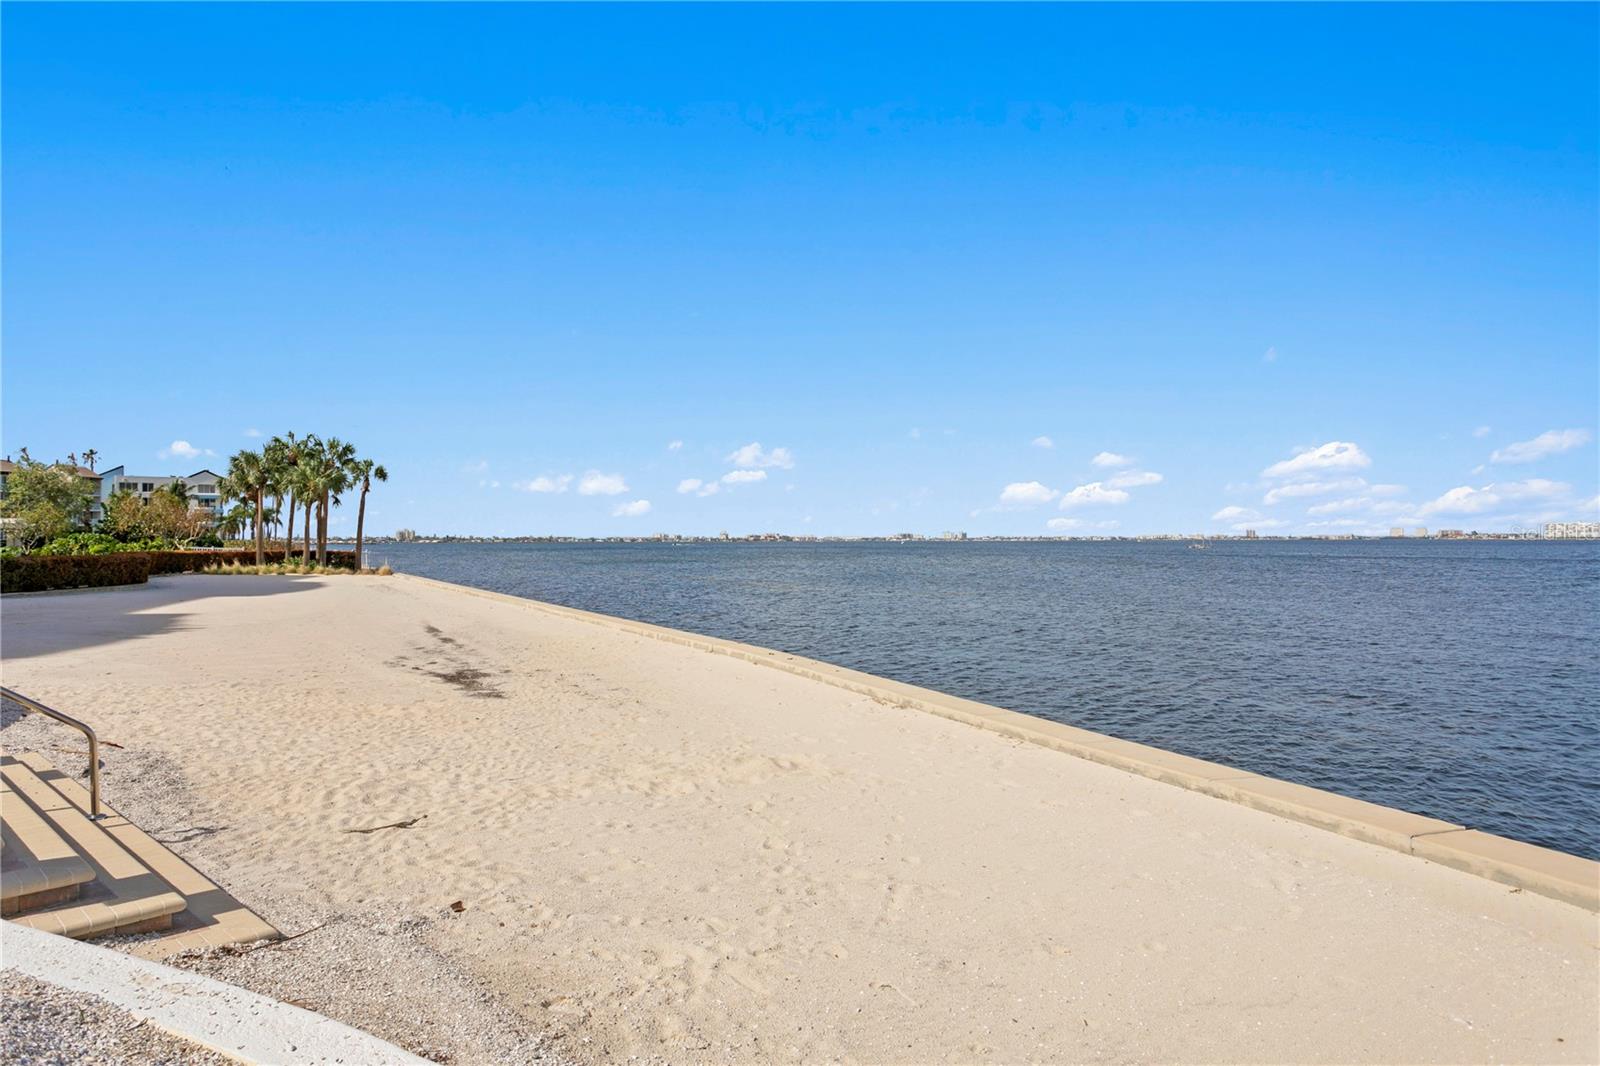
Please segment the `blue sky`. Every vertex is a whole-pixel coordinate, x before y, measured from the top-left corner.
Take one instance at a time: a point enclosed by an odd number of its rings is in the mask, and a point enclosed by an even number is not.
[[[369,527],[481,533],[940,532],[1368,531],[1396,524],[1487,528],[1596,515],[1600,386],[1600,7],[1560,6],[624,6],[6,5],[3,14],[3,449],[47,456],[96,447],[104,464],[183,474],[284,429],[350,438],[394,475],[371,499]]]

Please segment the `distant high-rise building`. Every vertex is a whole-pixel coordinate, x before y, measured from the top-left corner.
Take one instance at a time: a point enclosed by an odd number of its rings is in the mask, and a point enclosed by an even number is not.
[[[1401,538],[1405,537],[1405,531],[1403,527],[1391,527],[1388,535],[1392,538]]]
[[[1419,527],[1421,526],[1415,528],[1413,536],[1420,538],[1426,538],[1428,535],[1428,531],[1426,527]]]
[[[1246,529],[1244,533],[1245,539],[1258,539],[1258,532],[1254,529]]]

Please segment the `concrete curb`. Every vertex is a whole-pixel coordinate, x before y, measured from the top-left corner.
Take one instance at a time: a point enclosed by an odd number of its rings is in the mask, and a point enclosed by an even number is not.
[[[1593,911],[1600,911],[1600,862],[1483,832],[1452,823],[1249,772],[783,652],[399,572],[403,580],[486,598],[770,667],[897,705],[930,713],[1394,850]]]
[[[0,953],[5,967],[65,989],[94,995],[174,1036],[246,1063],[423,1064],[429,1062],[377,1038],[325,1017],[231,985],[108,949],[6,922],[0,922]]]

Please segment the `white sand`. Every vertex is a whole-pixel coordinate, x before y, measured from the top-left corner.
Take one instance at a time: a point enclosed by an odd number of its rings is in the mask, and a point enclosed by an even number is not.
[[[144,589],[7,598],[3,607],[4,684],[96,722],[105,736],[181,767],[195,806],[227,828],[179,847],[248,904],[294,895],[311,909],[439,914],[459,898],[467,911],[434,927],[432,946],[580,1059],[952,1061],[1596,1062],[1600,979],[1595,915],[1376,847],[767,668],[404,579],[174,576]],[[138,781],[120,778],[111,753],[108,796],[137,818]],[[353,836],[341,830],[423,816],[416,828]]]

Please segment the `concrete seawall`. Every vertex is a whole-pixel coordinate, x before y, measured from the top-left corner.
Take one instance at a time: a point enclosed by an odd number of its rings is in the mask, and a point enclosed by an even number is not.
[[[926,712],[1397,851],[1593,911],[1600,911],[1600,862],[1479,831],[1473,828],[1202,760],[780,651],[408,574],[398,578],[534,609],[773,668],[901,706]]]

